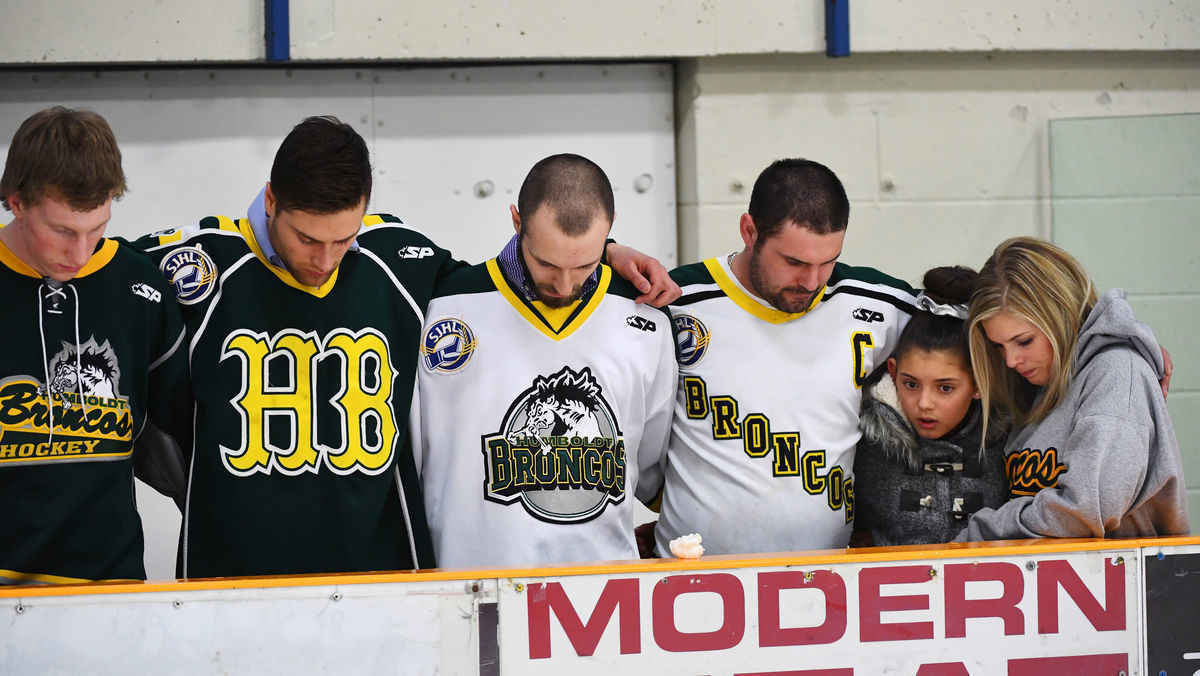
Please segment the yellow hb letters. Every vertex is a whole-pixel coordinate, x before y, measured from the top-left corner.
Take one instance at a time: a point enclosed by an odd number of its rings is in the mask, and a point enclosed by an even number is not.
[[[329,470],[342,475],[358,472],[373,475],[384,471],[389,465],[397,432],[390,402],[394,372],[386,339],[372,328],[353,333],[340,328],[324,336],[287,329],[272,336],[243,330],[232,332],[225,340],[220,360],[236,357],[242,362],[242,389],[230,402],[241,417],[240,443],[235,449],[220,445],[222,461],[227,470],[238,476],[277,470],[286,475],[319,471],[322,460]],[[327,358],[340,358],[342,381],[338,394],[329,401],[340,420],[340,444],[333,446],[318,442],[318,407],[326,403],[317,401],[317,365]],[[285,444],[280,445],[270,438],[271,420],[283,417],[289,431]],[[268,374],[287,373],[284,382],[270,382]]]

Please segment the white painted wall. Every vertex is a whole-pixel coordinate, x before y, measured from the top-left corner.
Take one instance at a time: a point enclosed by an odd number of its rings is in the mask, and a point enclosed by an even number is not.
[[[343,0],[291,0],[291,52],[296,60],[443,60],[629,58],[823,52],[824,46],[824,0],[612,0],[603,3],[542,0],[447,0],[440,2],[362,2]],[[857,53],[1019,50],[1179,50],[1200,48],[1200,0],[1029,0],[950,2],[943,0],[854,0],[851,4],[851,47]],[[214,0],[203,4],[181,0],[123,0],[119,3],[98,3],[88,0],[7,0],[0,36],[0,63],[58,63],[252,61],[265,57],[262,1]]]
[[[916,283],[928,267],[954,262],[980,266],[995,244],[1010,235],[1050,235],[1048,121],[1056,118],[1200,111],[1200,63],[1194,55],[1158,54],[971,53],[967,54],[863,55],[840,60],[808,55],[725,57],[686,60],[677,68],[677,99],[681,262],[690,262],[741,246],[736,219],[746,208],[756,175],[775,158],[803,156],[826,163],[843,179],[852,202],[851,219],[843,261],[872,266]]]
[[[0,64],[118,63],[164,61],[184,62],[205,61],[250,61],[263,59],[265,54],[264,21],[264,3],[244,0],[207,0],[200,2],[185,0],[117,0],[110,2],[87,0],[4,0],[0,17]]]
[[[512,234],[509,209],[529,168],[540,158],[563,151],[587,155],[606,170],[614,186],[617,215],[612,236],[659,257],[670,266],[676,261],[673,102],[671,65],[646,63],[627,65],[576,65],[401,69],[223,69],[0,72],[0,154],[6,154],[8,143],[21,121],[36,111],[54,104],[91,108],[110,121],[120,145],[130,190],[114,207],[109,234],[130,238],[218,213],[240,218],[268,178],[276,148],[292,126],[308,115],[333,114],[357,128],[371,147],[375,183],[369,210],[395,214],[465,260],[478,261],[496,254]],[[652,185],[642,193],[633,188],[636,178],[649,174]],[[486,195],[475,191],[485,181],[493,186]]]

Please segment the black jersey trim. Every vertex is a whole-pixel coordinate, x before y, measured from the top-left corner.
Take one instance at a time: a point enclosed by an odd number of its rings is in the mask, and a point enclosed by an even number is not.
[[[724,290],[716,289],[718,290],[703,291],[684,295],[671,304],[673,306],[684,306],[711,299],[725,296]]]
[[[497,290],[495,283],[489,274],[485,262],[467,267],[457,269],[437,279],[433,291],[433,298],[443,298],[451,296],[476,294],[493,292]]]

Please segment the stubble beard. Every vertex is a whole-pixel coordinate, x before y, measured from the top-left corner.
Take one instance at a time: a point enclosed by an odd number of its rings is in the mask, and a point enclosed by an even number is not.
[[[812,301],[816,291],[797,287],[786,287],[770,288],[764,275],[760,259],[760,250],[756,247],[752,250],[748,265],[751,287],[753,292],[778,310],[788,313],[799,313],[807,310]]]
[[[582,285],[574,288],[570,294],[566,297],[549,296],[539,287],[535,286],[535,290],[538,296],[538,300],[550,308],[559,308],[566,307],[578,301],[582,296]]]

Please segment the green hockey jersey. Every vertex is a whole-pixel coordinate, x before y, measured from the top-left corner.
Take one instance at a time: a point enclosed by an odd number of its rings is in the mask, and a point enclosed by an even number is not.
[[[0,357],[0,511],[0,583],[50,583],[110,579],[144,579],[143,534],[134,499],[134,441],[151,417],[164,429],[172,429],[171,393],[186,393],[183,326],[170,289],[146,257],[115,240],[104,240],[74,279],[60,284],[45,280],[0,242],[0,280],[7,298],[0,308],[0,326],[5,326],[5,349]]]
[[[137,244],[152,255],[175,290],[188,329],[187,348],[195,397],[194,420],[180,548],[179,575],[197,577],[404,569],[434,565],[406,423],[412,394],[420,331],[436,277],[455,265],[446,252],[390,215],[368,215],[353,247],[327,282],[319,287],[304,286],[283,268],[269,263],[249,221],[210,216],[194,227],[143,237]]]

